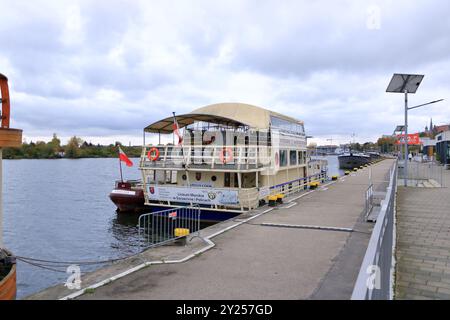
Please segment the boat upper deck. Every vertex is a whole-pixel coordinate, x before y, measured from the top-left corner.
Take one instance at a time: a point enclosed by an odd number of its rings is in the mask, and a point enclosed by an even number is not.
[[[149,125],[144,129],[144,133],[155,133],[159,135],[157,145],[144,145],[141,160],[141,169],[172,169],[176,170],[193,168],[197,170],[240,171],[261,171],[268,167],[278,166],[280,162],[285,166],[291,166],[306,165],[306,139],[303,122],[271,111],[263,108],[241,103],[221,103],[200,108],[190,113],[166,118]],[[174,134],[175,121],[177,130],[184,129],[182,134],[177,132],[180,136],[180,143],[176,145],[174,135],[172,143],[161,144],[161,135],[167,135]]]

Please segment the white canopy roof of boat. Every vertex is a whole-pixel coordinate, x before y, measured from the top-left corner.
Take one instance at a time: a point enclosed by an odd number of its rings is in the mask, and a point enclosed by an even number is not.
[[[287,116],[259,107],[253,105],[240,103],[220,103],[206,106],[195,110],[190,113],[179,115],[175,115],[180,128],[184,127],[198,121],[208,122],[213,123],[237,127],[242,126],[247,126],[253,129],[268,129],[270,126],[270,117],[274,116],[294,123],[303,124],[303,122]],[[160,133],[173,133],[173,115],[164,119],[158,121],[148,126],[144,130],[145,132]]]

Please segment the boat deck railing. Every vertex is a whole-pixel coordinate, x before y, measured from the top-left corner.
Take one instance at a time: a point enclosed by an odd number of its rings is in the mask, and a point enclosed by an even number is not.
[[[271,148],[266,146],[249,145],[243,146],[225,146],[217,145],[195,146],[190,145],[186,146],[162,145],[153,146],[149,145],[143,148],[140,165],[141,168],[156,169],[171,169],[194,168],[198,170],[232,170],[249,171],[259,170],[271,166]]]

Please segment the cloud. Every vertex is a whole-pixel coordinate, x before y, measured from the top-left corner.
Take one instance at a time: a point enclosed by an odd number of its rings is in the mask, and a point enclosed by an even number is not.
[[[237,101],[258,105],[305,120],[307,133],[324,141],[333,135],[347,142],[353,132],[359,140],[372,139],[392,131],[395,126],[403,121],[402,96],[384,93],[393,72],[425,73],[426,77],[418,93],[410,98],[412,104],[448,97],[449,90],[450,48],[450,21],[447,17],[450,4],[445,0],[423,1],[373,1],[370,5],[360,1],[222,1],[218,2],[202,1],[194,3],[179,1],[72,1],[68,3],[49,1],[16,1],[12,3],[1,0],[2,16],[0,23],[0,70],[10,78],[13,125],[23,128],[26,137],[50,137],[54,131],[62,136],[79,135],[95,141],[140,140],[143,127],[176,111],[180,114],[211,103]],[[412,132],[423,128],[432,116],[436,123],[449,122],[448,101],[440,104],[411,112],[410,120]]]

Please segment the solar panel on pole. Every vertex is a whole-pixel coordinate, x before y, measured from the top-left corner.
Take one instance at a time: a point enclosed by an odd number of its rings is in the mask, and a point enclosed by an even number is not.
[[[392,78],[385,92],[394,93],[404,93],[405,97],[405,118],[404,133],[405,137],[404,156],[404,185],[407,186],[408,180],[408,93],[415,93],[420,85],[425,75],[409,74],[399,74],[395,73]]]

